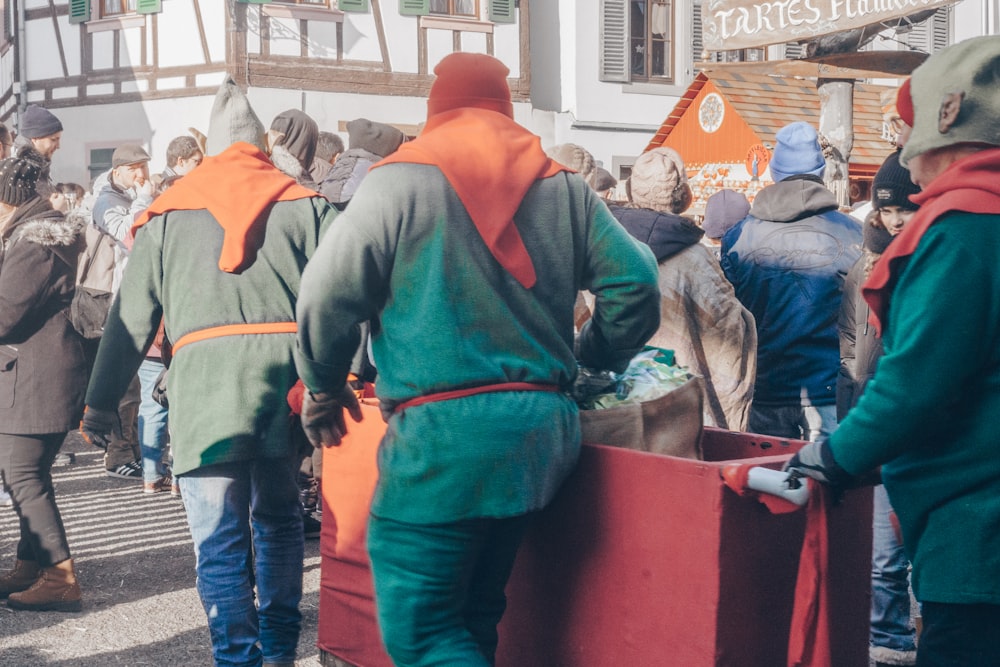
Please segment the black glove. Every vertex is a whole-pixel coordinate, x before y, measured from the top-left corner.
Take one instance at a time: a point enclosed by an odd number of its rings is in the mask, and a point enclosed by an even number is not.
[[[617,384],[610,371],[594,369],[580,365],[578,368],[578,372],[570,391],[572,397],[579,405],[590,408],[590,401],[601,394],[614,392]]]
[[[121,431],[117,411],[96,409],[91,406],[86,406],[79,429],[85,441],[105,451],[114,434]]]
[[[828,439],[824,437],[818,441],[808,443],[797,452],[785,465],[784,470],[790,473],[791,478],[797,479],[808,477],[827,485],[839,492],[850,486],[854,480],[853,476],[841,467],[834,459]]]
[[[360,422],[363,417],[355,392],[346,384],[342,389],[336,392],[315,394],[307,390],[303,396],[301,418],[302,427],[307,437],[314,447],[339,445],[347,430],[344,409],[348,411],[355,422]]]

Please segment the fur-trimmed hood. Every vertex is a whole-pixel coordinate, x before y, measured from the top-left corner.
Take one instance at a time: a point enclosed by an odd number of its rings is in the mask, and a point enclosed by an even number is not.
[[[283,145],[274,146],[270,156],[271,161],[278,170],[294,179],[302,186],[318,191],[318,185],[313,181],[311,176],[308,171],[304,168],[296,157]]]
[[[52,211],[54,215],[37,217],[22,223],[16,231],[14,237],[35,243],[44,246],[61,246],[68,247],[74,245],[84,228],[86,221],[83,216],[74,212],[65,217],[57,211]]]

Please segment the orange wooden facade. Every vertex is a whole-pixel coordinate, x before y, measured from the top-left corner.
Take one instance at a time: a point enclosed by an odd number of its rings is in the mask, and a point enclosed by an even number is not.
[[[814,81],[722,71],[701,72],[692,83],[648,145],[646,151],[663,145],[677,150],[684,160],[694,195],[694,201],[688,213],[696,216],[703,213],[705,200],[718,189],[727,188],[742,192],[752,201],[757,191],[772,182],[767,167],[778,129],[794,121],[805,121],[817,128],[819,119],[819,100]],[[883,111],[880,99],[885,87],[866,84],[856,84],[854,110],[855,140],[849,166],[852,201],[866,200],[870,195],[870,182],[884,159],[893,149],[892,143],[883,137]]]

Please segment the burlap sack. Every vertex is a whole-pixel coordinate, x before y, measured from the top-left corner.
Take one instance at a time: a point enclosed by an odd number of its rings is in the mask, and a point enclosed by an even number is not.
[[[703,403],[702,378],[694,377],[683,385],[659,398],[641,403],[596,410],[581,410],[580,415],[583,443],[616,446],[672,456],[701,460],[703,458],[701,444],[703,428]]]

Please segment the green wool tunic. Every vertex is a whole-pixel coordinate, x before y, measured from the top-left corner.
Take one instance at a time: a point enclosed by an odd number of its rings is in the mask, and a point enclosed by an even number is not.
[[[139,365],[163,315],[167,339],[177,341],[185,334],[216,326],[247,323],[294,322],[301,274],[320,237],[338,212],[318,197],[276,203],[271,207],[254,263],[238,275],[221,271],[218,266],[224,230],[206,210],[171,211],[153,218],[138,230],[120,290],[109,316],[86,397],[87,406],[113,410]],[[265,457],[279,457],[290,453],[287,392],[297,379],[293,363],[294,333],[227,336],[193,343],[180,349],[172,361],[168,378],[169,413],[174,473],[180,475],[206,465]]]
[[[392,164],[370,171],[344,214],[331,227],[305,272],[299,304],[299,349],[295,360],[307,388],[327,392],[343,384],[357,341],[357,323],[378,318],[372,346],[378,371],[377,392],[385,410],[410,398],[443,391],[508,382],[525,382],[569,388],[575,376],[573,307],[578,289],[589,289],[597,296],[593,324],[581,334],[580,357],[590,366],[621,370],[659,326],[658,266],[648,248],[630,237],[591,189],[577,175],[564,173],[534,182],[514,218],[538,274],[535,286],[527,290],[494,259],[446,178],[435,165]],[[445,523],[469,518],[513,516],[544,507],[576,462],[580,439],[577,407],[564,393],[526,392],[484,394],[412,407],[391,418],[379,452],[380,479],[371,510],[376,516],[412,523]]]
[[[883,478],[902,528],[905,546],[913,564],[913,587],[919,601],[1000,604],[1000,437],[1000,292],[1000,215],[949,214],[926,230],[892,292],[884,341],[885,353],[856,407],[852,409],[830,440],[835,460],[853,475],[883,464]]]

